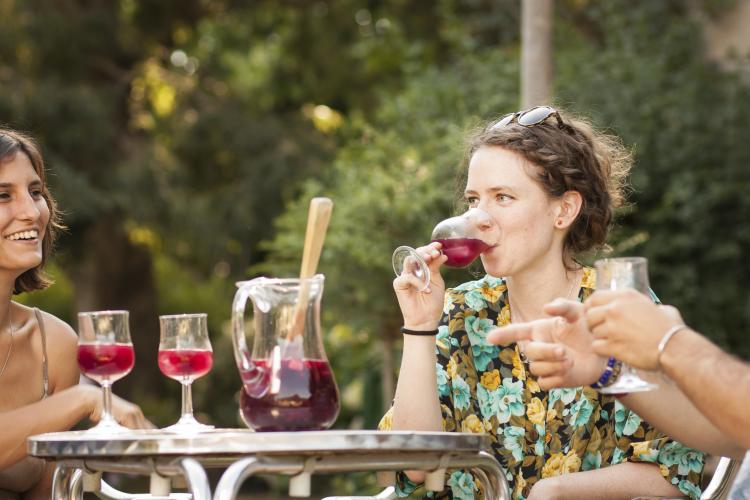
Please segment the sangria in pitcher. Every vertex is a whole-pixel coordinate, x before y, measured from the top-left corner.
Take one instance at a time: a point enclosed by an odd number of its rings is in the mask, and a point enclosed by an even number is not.
[[[333,425],[339,411],[339,396],[334,376],[325,354],[320,335],[320,307],[324,278],[322,274],[308,279],[283,279],[261,278],[238,283],[232,313],[234,351],[243,386],[240,399],[240,410],[245,423],[255,431],[323,430]],[[248,298],[253,302],[252,322],[254,333],[253,348],[251,353],[246,344],[244,312]]]

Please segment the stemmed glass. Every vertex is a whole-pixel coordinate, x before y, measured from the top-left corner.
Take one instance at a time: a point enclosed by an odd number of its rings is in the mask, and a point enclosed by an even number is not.
[[[595,264],[596,270],[596,290],[614,290],[632,288],[646,295],[651,296],[648,276],[647,259],[642,257],[623,257],[598,260]],[[645,381],[639,377],[633,368],[623,363],[619,377],[615,383],[598,391],[605,394],[621,394],[635,392],[643,392],[657,389],[659,385]]]
[[[169,432],[188,433],[194,433],[213,429],[213,426],[199,423],[193,415],[192,394],[191,388],[194,380],[206,374],[211,370],[213,362],[212,350],[208,334],[206,314],[160,315],[160,341],[158,357],[158,365],[164,375],[178,381],[182,384],[182,405],[181,416],[178,422],[164,429]]]
[[[460,268],[466,267],[470,264],[483,252],[490,248],[489,244],[481,239],[482,224],[487,224],[490,219],[489,214],[478,208],[472,208],[461,215],[443,220],[436,225],[432,232],[431,242],[440,242],[442,246],[442,253],[448,257],[445,266]],[[430,272],[428,266],[414,248],[407,246],[400,246],[394,251],[392,259],[393,269],[397,276],[410,274],[417,278],[421,284],[421,290],[425,289],[430,281]]]
[[[100,384],[103,394],[103,408],[99,423],[87,431],[99,433],[125,432],[130,430],[116,422],[111,412],[112,393],[111,388],[113,382],[127,375],[134,367],[134,351],[130,336],[128,311],[99,311],[95,312],[82,312],[78,314],[79,340],[77,354],[77,359],[80,370],[87,376]]]

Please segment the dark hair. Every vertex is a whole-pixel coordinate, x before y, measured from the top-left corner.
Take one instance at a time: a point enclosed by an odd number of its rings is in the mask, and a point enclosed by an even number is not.
[[[480,148],[488,146],[500,147],[517,153],[536,167],[533,177],[550,197],[558,198],[568,191],[577,191],[583,198],[581,210],[566,236],[564,244],[564,258],[574,258],[581,253],[600,249],[605,246],[608,233],[613,220],[614,209],[624,204],[626,179],[632,165],[632,155],[619,138],[595,130],[586,120],[559,112],[565,126],[560,127],[552,115],[544,122],[531,126],[525,126],[514,123],[500,127],[492,127],[493,122],[478,129],[470,136],[467,148],[467,161]]]
[[[14,284],[13,294],[43,289],[50,285],[54,282],[44,273],[44,267],[52,251],[58,232],[64,228],[61,222],[60,215],[53,197],[49,191],[45,179],[45,169],[43,159],[36,142],[30,137],[15,130],[0,128],[0,164],[13,160],[19,152],[26,155],[42,182],[42,195],[49,208],[50,216],[42,243],[42,260],[39,265],[26,271],[17,278]]]

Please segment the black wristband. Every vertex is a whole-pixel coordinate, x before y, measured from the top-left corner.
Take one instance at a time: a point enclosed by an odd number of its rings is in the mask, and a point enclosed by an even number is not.
[[[405,327],[401,327],[400,331],[403,334],[419,336],[434,336],[438,334],[438,329],[422,331],[423,330],[414,330],[406,329]]]

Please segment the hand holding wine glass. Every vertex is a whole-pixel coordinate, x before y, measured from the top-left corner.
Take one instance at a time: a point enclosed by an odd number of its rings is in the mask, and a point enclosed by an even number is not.
[[[419,278],[410,273],[406,272],[396,278],[393,283],[394,290],[403,316],[405,328],[416,330],[431,330],[436,328],[443,308],[445,284],[439,270],[440,266],[444,263],[447,257],[440,252],[440,243],[432,243],[414,250],[426,267],[430,280],[429,285],[424,288]]]
[[[598,260],[595,264],[597,273],[596,277],[597,290],[612,290],[633,289],[647,296],[650,294],[647,264],[647,259],[640,257],[625,257]],[[603,394],[622,394],[649,391],[657,389],[658,385],[647,381],[638,376],[634,369],[628,365],[623,363],[620,374],[615,383],[598,390]]]
[[[102,387],[103,404],[99,423],[88,431],[90,432],[107,433],[129,431],[127,427],[120,425],[112,415],[112,396],[111,387],[113,383],[128,374],[134,366],[134,351],[130,336],[128,311],[98,311],[78,313],[79,341],[77,357],[79,367],[83,374],[99,383]]]
[[[178,381],[182,384],[182,407],[181,416],[178,422],[164,429],[173,432],[186,432],[193,433],[213,429],[213,426],[200,423],[195,419],[193,412],[191,387],[194,380],[205,375],[211,370],[213,361],[212,350],[207,329],[207,314],[202,314],[160,315],[160,340],[158,362],[160,369],[164,375]]]
[[[154,424],[147,419],[138,405],[112,394],[111,401],[111,415],[118,423],[130,429],[151,429],[155,428]],[[90,400],[90,412],[87,418],[93,422],[98,423],[102,417],[103,403],[101,394],[101,390],[94,386],[86,384],[80,384],[75,388],[80,392],[81,396]]]
[[[482,239],[482,231],[491,225],[490,216],[482,210],[476,207],[470,209],[462,215],[443,220],[434,227],[430,241],[440,243],[439,249],[446,258],[444,262],[446,266],[460,268],[467,267],[483,252],[492,246]],[[424,253],[407,246],[401,246],[395,250],[392,259],[393,268],[397,276],[411,276],[415,285],[417,282],[423,291],[429,285],[431,276],[430,266],[425,261]],[[418,250],[422,250],[429,247],[422,247]]]

